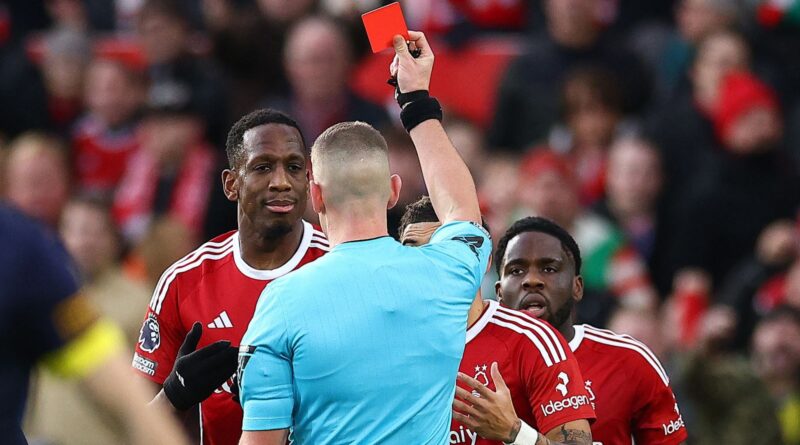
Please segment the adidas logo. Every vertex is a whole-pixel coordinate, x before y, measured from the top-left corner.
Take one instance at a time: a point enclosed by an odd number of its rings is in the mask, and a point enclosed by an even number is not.
[[[211,329],[220,328],[232,328],[233,325],[225,310],[215,318],[213,322],[208,324],[207,327]]]

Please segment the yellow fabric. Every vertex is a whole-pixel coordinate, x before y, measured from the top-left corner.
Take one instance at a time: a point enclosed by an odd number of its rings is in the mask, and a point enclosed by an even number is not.
[[[790,445],[800,445],[800,394],[794,394],[784,402],[780,408],[778,414],[784,438],[785,444]]]
[[[125,341],[123,331],[113,323],[104,319],[100,319],[82,333],[60,349],[49,354],[44,358],[43,363],[49,370],[62,377],[73,378],[81,378],[90,374],[95,370],[110,356],[124,350]]]

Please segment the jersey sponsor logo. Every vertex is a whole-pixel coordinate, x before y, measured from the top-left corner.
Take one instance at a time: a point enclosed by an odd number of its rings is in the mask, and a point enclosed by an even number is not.
[[[482,247],[484,242],[484,238],[479,236],[457,236],[452,238],[452,240],[459,241],[464,243],[468,245],[468,246],[476,256],[479,256],[478,248]]]
[[[474,432],[469,429],[464,427],[463,425],[459,425],[459,430],[450,430],[449,440],[449,444],[465,444],[474,445],[477,443],[478,435]]]
[[[560,392],[563,397],[568,393],[568,389],[567,385],[570,381],[568,375],[563,371],[558,374],[558,378],[561,383],[557,384],[555,390]]]
[[[160,345],[160,328],[156,316],[152,312],[144,322],[139,335],[138,343],[143,351],[150,352],[154,352]]]
[[[677,403],[675,403],[674,408],[675,412],[678,416],[676,420],[672,420],[666,424],[662,424],[663,431],[665,436],[669,436],[669,435],[673,434],[679,430],[684,427],[684,422],[680,413]]]
[[[589,404],[590,402],[587,396],[583,395],[573,396],[557,401],[550,401],[547,405],[542,404],[540,407],[545,417],[567,409],[571,409],[578,410],[581,406]]]
[[[132,363],[132,367],[150,376],[154,376],[157,367],[157,363],[142,356],[135,352]]]

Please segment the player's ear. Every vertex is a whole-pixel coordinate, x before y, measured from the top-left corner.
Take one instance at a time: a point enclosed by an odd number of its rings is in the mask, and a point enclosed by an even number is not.
[[[223,188],[226,198],[230,201],[236,202],[238,200],[239,188],[238,177],[238,173],[231,169],[225,169],[222,173],[222,182]]]
[[[320,214],[325,214],[325,205],[323,199],[323,193],[320,185],[312,179],[309,182],[309,190],[311,198],[312,207],[314,212]]]
[[[573,278],[573,297],[577,303],[582,300],[584,293],[584,283],[581,275],[578,275]]]
[[[400,195],[400,191],[402,187],[402,181],[399,175],[393,174],[390,178],[390,195],[389,200],[387,204],[387,209],[390,209],[394,207],[399,199]]]
[[[503,297],[502,296],[501,283],[499,279],[497,282],[496,280],[495,287],[496,297],[498,302],[502,302]]]

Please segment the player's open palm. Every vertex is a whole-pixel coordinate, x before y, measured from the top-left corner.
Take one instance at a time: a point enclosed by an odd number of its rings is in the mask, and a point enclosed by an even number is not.
[[[398,35],[394,37],[393,43],[396,55],[390,67],[390,73],[397,81],[400,92],[405,93],[422,90],[428,90],[434,61],[434,55],[423,33],[409,30],[410,43],[407,44],[404,38]],[[412,57],[411,51],[419,52],[418,58]]]
[[[496,387],[496,391],[491,390],[479,381],[462,373],[458,373],[458,379],[472,389],[472,392],[456,386],[456,397],[453,403],[453,418],[485,439],[513,442],[520,427],[520,422],[515,412],[510,392],[501,375],[496,362],[491,365],[491,375]]]

